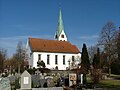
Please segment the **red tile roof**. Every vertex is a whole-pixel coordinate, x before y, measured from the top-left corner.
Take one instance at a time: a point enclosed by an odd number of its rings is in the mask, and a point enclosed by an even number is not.
[[[74,45],[73,45],[69,42],[68,41],[64,41],[50,40],[35,38],[29,38],[29,44],[32,51],[33,52],[46,52],[61,53],[79,53],[80,52],[78,48]]]

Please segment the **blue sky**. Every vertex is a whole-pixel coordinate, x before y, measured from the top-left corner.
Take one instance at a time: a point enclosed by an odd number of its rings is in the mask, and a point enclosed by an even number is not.
[[[63,19],[65,31],[70,42],[78,46],[79,49],[81,49],[83,43],[86,43],[88,47],[89,46],[96,44],[99,36],[99,34],[102,28],[108,21],[112,21],[115,23],[116,27],[120,27],[120,0],[0,0],[0,48],[5,48],[6,50],[7,48],[8,56],[12,56],[12,55],[16,50],[16,46],[19,41],[22,41],[25,46],[28,38],[29,37],[34,37],[48,39],[53,39],[57,26],[59,11],[61,5],[62,11]]]

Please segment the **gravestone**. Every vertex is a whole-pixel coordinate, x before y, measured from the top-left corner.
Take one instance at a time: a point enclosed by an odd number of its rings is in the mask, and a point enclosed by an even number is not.
[[[40,79],[44,79],[45,78],[44,75],[40,75]]]
[[[48,88],[32,88],[32,90],[64,90],[63,87],[50,87]]]
[[[45,84],[46,82],[47,84],[46,79],[40,79],[40,83],[41,87],[48,87],[46,86],[48,85],[45,86]]]
[[[21,78],[21,89],[31,89],[31,76],[26,70],[22,73]]]
[[[83,74],[79,75],[81,76],[81,84],[83,84]]]
[[[5,77],[6,78],[1,78],[0,83],[0,90],[11,90],[10,82],[9,78]]]
[[[14,76],[10,76],[8,77],[9,79],[11,84],[14,83],[15,83],[15,81],[16,77]]]
[[[76,85],[77,75],[74,73],[70,73],[69,76],[69,86]]]
[[[69,78],[64,78],[64,85],[68,87],[69,85]]]
[[[56,85],[54,85],[53,77],[51,76],[46,76],[45,78],[47,81],[47,85],[48,87],[52,87]]]
[[[41,73],[37,68],[37,71],[35,71],[35,75],[40,75]]]
[[[33,84],[35,87],[39,87],[40,85],[40,81],[39,83],[40,79],[40,75],[32,75],[32,80]]]
[[[83,84],[83,74],[78,74],[78,80],[79,84]]]

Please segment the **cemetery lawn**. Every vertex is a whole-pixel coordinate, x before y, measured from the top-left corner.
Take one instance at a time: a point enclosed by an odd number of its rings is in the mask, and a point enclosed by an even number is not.
[[[114,88],[119,87],[120,89],[120,75],[116,75],[112,74],[111,75],[110,77],[113,79],[101,80],[99,85],[102,87],[106,87],[111,88],[116,87]]]
[[[120,80],[101,80],[99,84],[98,83],[98,87],[109,88],[118,88],[116,87],[120,88]]]
[[[96,87],[103,88],[120,88],[120,75],[117,75],[111,74],[112,79],[100,80],[99,84],[96,85]],[[93,83],[92,80],[91,80],[89,75],[87,75],[87,82],[89,83]],[[118,78],[118,79],[117,80],[117,78]]]

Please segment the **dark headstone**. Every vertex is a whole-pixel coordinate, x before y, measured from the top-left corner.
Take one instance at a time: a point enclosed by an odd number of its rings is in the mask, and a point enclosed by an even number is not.
[[[41,87],[44,87],[44,84],[47,88],[47,85],[45,85],[46,82],[47,84],[46,79],[40,79],[40,83]]]
[[[32,81],[35,87],[41,86],[40,85],[40,81],[39,83],[40,79],[40,75],[32,75]]]
[[[16,76],[15,78],[15,76],[11,76],[9,77],[8,77],[10,81],[11,85],[13,83],[15,83]]]
[[[65,86],[69,86],[69,78],[65,78],[64,80],[65,82],[64,81]]]

